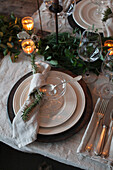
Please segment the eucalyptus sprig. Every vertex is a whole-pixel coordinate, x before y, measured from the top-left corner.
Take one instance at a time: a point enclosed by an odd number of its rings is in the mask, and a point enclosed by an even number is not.
[[[31,112],[37,105],[38,104],[39,104],[43,96],[43,93],[39,91],[41,90],[36,89],[30,94],[30,99],[32,99],[30,105],[26,105],[23,111],[22,118],[24,121],[27,121]],[[35,63],[35,54],[34,52],[31,56],[31,60],[32,70],[33,74],[36,74],[38,72],[38,68],[36,64]]]
[[[37,88],[35,91],[31,93],[30,98],[32,98],[33,102],[31,102],[31,104],[25,106],[25,108],[24,108],[22,116],[21,116],[24,121],[27,121],[29,118],[30,114],[34,108],[35,106],[36,108],[37,104],[39,104],[42,99],[43,95],[42,91],[41,93]]]
[[[6,16],[0,15],[0,52],[2,52],[5,57],[8,54],[10,54],[10,57],[13,53],[14,56],[14,58],[15,60],[21,51],[20,48],[20,45],[17,37],[17,33],[21,31],[22,29],[21,19],[16,17],[15,16],[12,12],[10,16]]]
[[[104,11],[103,16],[103,17],[102,21],[105,22],[106,22],[107,19],[111,17],[110,16],[112,13],[111,9],[109,7]],[[113,16],[112,15],[112,17],[113,17]]]
[[[33,74],[36,74],[38,72],[38,68],[35,62],[35,60],[36,54],[34,53],[32,54],[31,55],[31,60],[32,70]]]

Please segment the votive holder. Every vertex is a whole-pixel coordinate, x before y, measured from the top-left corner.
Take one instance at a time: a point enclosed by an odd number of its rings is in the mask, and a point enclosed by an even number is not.
[[[26,16],[28,17],[24,17],[22,20],[22,25],[25,30],[32,30],[34,27],[34,21],[32,17]]]
[[[23,50],[25,54],[29,54],[28,55],[33,53],[35,48],[35,46],[34,42],[30,39],[25,39],[27,40],[23,40],[21,44]]]

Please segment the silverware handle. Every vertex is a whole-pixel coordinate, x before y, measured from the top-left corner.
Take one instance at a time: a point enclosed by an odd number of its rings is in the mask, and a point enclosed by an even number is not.
[[[85,150],[86,148],[86,151],[90,152],[94,144],[94,142],[97,130],[98,129],[99,121],[97,121],[95,128],[90,139],[89,138],[89,142],[87,144]]]
[[[110,136],[109,134],[108,139],[103,150],[102,155],[102,156],[107,157],[109,155],[109,151],[112,137],[113,133],[113,127],[112,127],[110,132]]]
[[[97,155],[101,155],[103,148],[105,140],[106,132],[107,132],[107,128],[104,124],[103,127],[100,137],[99,141],[97,145],[97,147],[95,153]]]

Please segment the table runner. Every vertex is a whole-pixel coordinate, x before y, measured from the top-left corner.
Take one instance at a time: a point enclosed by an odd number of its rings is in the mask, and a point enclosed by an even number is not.
[[[17,62],[13,63],[10,61],[10,57],[7,55],[0,63],[0,111],[1,109],[0,116],[0,141],[14,148],[23,152],[34,153],[40,154],[48,157],[63,163],[77,167],[84,169],[89,169],[94,170],[92,169],[101,170],[107,170],[109,167],[105,164],[100,163],[92,160],[90,158],[80,157],[77,155],[76,151],[80,143],[85,130],[87,126],[87,125],[78,133],[76,134],[72,137],[64,141],[53,143],[48,143],[34,142],[31,144],[27,146],[20,149],[18,148],[14,139],[12,139],[12,129],[11,124],[8,117],[7,110],[7,99],[10,91],[14,84],[24,75],[30,71],[31,71],[30,58],[21,53]],[[96,96],[93,96],[94,103],[95,105],[96,100]],[[94,84],[93,84],[89,87],[92,91]],[[39,56],[39,60],[44,58]],[[101,78],[100,80],[99,84],[101,82]]]

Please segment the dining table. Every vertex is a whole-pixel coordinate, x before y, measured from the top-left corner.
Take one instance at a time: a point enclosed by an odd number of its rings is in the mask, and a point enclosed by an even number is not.
[[[70,166],[77,167],[82,169],[93,170],[104,170],[113,169],[111,162],[109,164],[109,160],[103,159],[97,156],[96,158],[90,156],[86,156],[79,153],[77,151],[82,140],[84,134],[92,117],[95,105],[99,97],[98,95],[94,93],[94,89],[101,85],[103,83],[108,81],[108,79],[100,73],[97,80],[94,83],[86,84],[83,79],[78,82],[83,90],[85,95],[85,109],[83,113],[76,124],[71,128],[63,133],[56,135],[37,135],[37,140],[23,147],[19,148],[17,145],[16,141],[12,136],[13,134],[12,123],[14,116],[12,113],[12,107],[11,109],[12,99],[15,91],[18,86],[25,78],[31,74],[31,68],[30,57],[25,54],[26,53],[21,52],[16,62],[11,62],[9,54],[0,60],[0,111],[1,109],[0,116],[0,141],[13,148],[22,152],[39,154]],[[48,31],[52,30],[48,30],[46,22],[50,18],[49,11],[44,12],[43,9],[45,9],[45,5],[43,2],[40,8],[42,19],[42,26],[43,30]],[[33,15],[36,30],[40,29],[39,14],[38,9]],[[52,70],[55,71],[59,71],[74,77],[75,75],[71,72],[69,70],[61,69],[53,67]],[[37,61],[45,61],[43,55],[37,55]],[[78,23],[71,22],[72,18],[68,20],[70,24],[70,29],[73,30],[72,26]]]

